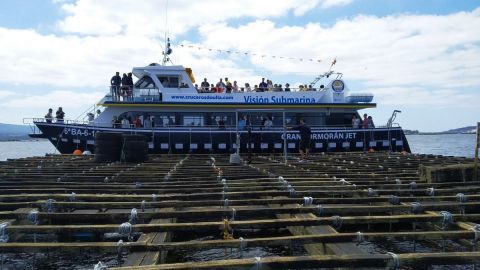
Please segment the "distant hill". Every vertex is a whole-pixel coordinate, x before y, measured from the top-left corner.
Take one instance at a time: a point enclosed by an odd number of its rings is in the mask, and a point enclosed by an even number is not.
[[[0,140],[20,140],[29,139],[28,135],[31,131],[30,127],[24,125],[20,125],[4,124],[0,123]]]
[[[468,134],[472,133],[476,133],[476,126],[468,126],[466,127],[458,128],[456,129],[452,129],[444,132],[447,133],[468,133]]]
[[[404,133],[407,135],[431,135],[451,134],[476,134],[476,126],[468,126],[466,127],[451,129],[446,131],[436,132],[424,132],[416,130],[404,130]]]

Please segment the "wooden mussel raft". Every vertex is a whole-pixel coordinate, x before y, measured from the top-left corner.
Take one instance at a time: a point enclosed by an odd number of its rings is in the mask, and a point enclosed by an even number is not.
[[[480,212],[480,184],[471,171],[473,160],[466,158],[377,152],[373,153],[347,153],[315,154],[306,164],[293,158],[284,163],[283,157],[274,155],[255,155],[250,163],[230,164],[227,155],[151,155],[148,161],[137,163],[95,163],[92,156],[52,155],[11,160],[0,162],[0,253],[2,263],[7,269],[29,265],[44,269],[61,269],[51,253],[60,256],[64,268],[107,269],[293,269],[336,268],[424,268],[434,265],[479,266]]]

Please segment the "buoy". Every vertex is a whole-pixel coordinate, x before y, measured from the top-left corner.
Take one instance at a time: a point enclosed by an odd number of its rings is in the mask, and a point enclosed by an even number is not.
[[[73,155],[82,155],[82,151],[78,149],[76,149],[73,153]]]
[[[372,153],[376,151],[372,148],[371,148],[367,151],[370,153]]]
[[[401,152],[402,155],[407,155],[408,153],[408,152],[404,150],[402,151]]]
[[[92,155],[92,153],[88,150],[87,150],[83,152],[83,155]]]

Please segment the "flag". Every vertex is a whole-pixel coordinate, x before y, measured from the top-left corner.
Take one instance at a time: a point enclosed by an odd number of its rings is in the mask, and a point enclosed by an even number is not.
[[[332,66],[336,64],[336,58],[332,61],[331,66]]]

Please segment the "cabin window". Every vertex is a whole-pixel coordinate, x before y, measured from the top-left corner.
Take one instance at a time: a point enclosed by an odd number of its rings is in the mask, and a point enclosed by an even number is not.
[[[286,124],[289,125],[298,125],[301,118],[304,118],[305,121],[308,126],[313,126],[311,127],[318,126],[325,126],[325,113],[287,113],[286,116]]]
[[[156,89],[155,83],[153,81],[149,76],[144,76],[135,83],[135,88],[140,89]]]
[[[204,116],[202,115],[197,114],[193,115],[193,114],[191,115],[184,115],[182,116],[183,126],[187,126],[191,127],[196,126],[203,126],[205,125]]]
[[[180,81],[178,76],[157,76],[159,80],[164,88],[178,88],[179,86],[179,81]]]
[[[162,127],[175,126],[177,125],[176,118],[174,113],[150,113],[152,119],[152,123],[154,127]]]
[[[339,126],[343,127],[347,126],[351,126],[352,120],[351,121],[353,113],[331,113],[327,118],[326,124],[329,126]]]
[[[233,113],[211,113],[211,121],[210,125],[213,126],[222,127],[235,126],[235,117]]]

